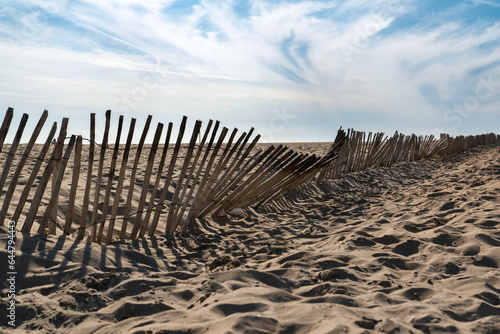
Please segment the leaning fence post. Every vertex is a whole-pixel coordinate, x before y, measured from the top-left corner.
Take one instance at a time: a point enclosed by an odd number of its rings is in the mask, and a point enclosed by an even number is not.
[[[149,115],[146,121],[137,149],[133,166],[130,178],[130,183],[125,209],[122,227],[120,237],[120,239],[125,239],[126,235],[127,227],[129,221],[132,202],[133,197],[133,193],[135,189],[136,175],[137,170],[144,143],[151,123],[152,117],[153,116]]]
[[[8,132],[13,116],[13,108],[9,107],[6,112],[4,119],[0,128],[0,152],[2,152],[3,144]]]
[[[128,135],[124,151],[122,158],[122,162],[116,190],[109,223],[108,227],[107,238],[107,243],[111,243],[112,238],[114,230],[116,215],[117,217],[118,208],[121,197],[127,164],[130,150],[134,132],[136,119],[132,117],[131,121]]]
[[[213,145],[219,125],[219,122],[217,121],[208,144],[205,149],[204,155],[201,161],[198,165],[198,168],[196,174],[192,180],[192,185],[188,194],[185,201],[181,200],[183,203],[182,207],[179,213],[175,213],[177,217],[174,225],[177,226],[180,222],[183,217],[185,212],[188,205],[194,205],[194,199],[193,195],[194,191],[199,185],[199,181],[202,173],[205,167],[205,164],[210,153],[212,145]],[[207,125],[207,129],[203,138],[200,142],[200,149],[199,153],[201,153],[201,149],[202,149],[206,140],[212,125],[213,121],[211,119]],[[205,168],[205,172],[208,173],[208,172]],[[198,157],[194,160],[197,161]],[[191,179],[192,175],[188,178]],[[182,232],[183,234],[186,232]]]
[[[88,161],[87,176],[82,208],[82,213],[79,231],[78,235],[78,239],[82,240],[85,235],[86,226],[88,221],[88,210],[90,198],[90,192],[92,181],[92,175],[94,158],[95,144],[95,113],[91,113],[90,126],[90,135],[89,154]]]
[[[184,187],[183,183],[189,166],[191,161],[192,156],[197,137],[201,127],[201,121],[197,120],[196,122],[188,148],[181,171],[179,175],[178,182],[176,186],[172,200],[170,204],[166,224],[165,234],[173,232],[174,215],[176,208],[179,204],[179,197],[181,189]],[[188,179],[186,183],[189,181]]]
[[[71,187],[69,199],[68,208],[66,213],[66,217],[64,230],[64,234],[68,235],[70,234],[71,226],[73,220],[74,208],[76,193],[78,185],[78,182],[80,174],[81,161],[82,141],[82,137],[78,136],[76,139],[75,152],[74,159],[73,174]]]
[[[141,227],[142,223],[142,216],[144,208],[146,201],[148,190],[156,153],[163,128],[163,123],[158,123],[153,142],[149,154],[145,174],[143,179],[142,188],[137,209],[137,214],[135,218],[132,231],[130,235],[130,239],[135,239]]]
[[[168,192],[168,188],[169,188],[172,175],[175,168],[175,164],[180,148],[183,136],[184,136],[185,128],[187,120],[187,116],[183,116],[183,118],[179,130],[177,139],[171,159],[165,182],[159,199],[157,209],[156,207],[155,212],[150,229],[149,235],[152,236],[156,229],[161,212],[161,210]]]
[[[118,156],[119,145],[123,123],[123,117],[121,114],[119,118],[119,123],[117,131],[116,139],[114,147],[113,152],[111,163],[109,171],[108,180],[105,192],[102,213],[99,226],[99,230],[97,236],[97,240],[96,238],[97,243],[101,243],[102,236],[107,215],[111,192],[112,184],[116,168],[116,164]]]
[[[37,188],[25,221],[22,228],[22,232],[30,232],[37,212],[44,193],[51,176],[57,164],[57,161],[61,156],[67,131],[68,118],[63,118],[60,133],[51,157],[43,173],[39,184]]]
[[[75,142],[75,137],[76,136],[72,135],[69,143],[66,149],[64,156],[62,157],[60,169],[58,171],[56,182],[54,186],[48,206],[46,211],[42,217],[38,231],[38,233],[45,233],[46,228],[53,213],[57,209],[58,197],[64,175],[65,170],[72,150]]]
[[[91,241],[96,241],[97,235],[98,211],[99,205],[99,201],[101,189],[102,178],[104,167],[104,163],[107,146],[108,140],[109,130],[110,124],[111,110],[107,110],[105,117],[106,118],[105,125],[105,129],[103,137],[102,144],[100,151],[100,157],[98,171],[97,179],[95,189],[94,197],[92,218],[91,222],[92,226],[91,231]]]
[[[150,200],[147,208],[145,217],[142,224],[139,237],[144,237],[152,211],[155,200],[157,194],[161,194],[161,191],[159,189],[159,185],[163,174],[163,170],[168,151],[169,145],[173,124],[169,121],[166,138],[157,172],[157,174],[153,190],[150,196]]]
[[[55,234],[56,232],[57,217],[58,203],[58,195],[56,194],[54,195],[57,179],[59,172],[59,171],[61,167],[62,159],[58,159],[55,170],[54,171],[52,175],[51,197],[51,200],[55,200],[55,204],[51,207],[53,208],[51,214],[50,219],[48,222],[49,234]]]
[[[184,229],[186,229],[196,217],[198,210],[198,205],[202,204],[204,200],[205,187],[209,179],[210,175],[209,171],[212,171],[212,166],[224,139],[228,131],[227,127],[223,127],[213,151],[211,155],[208,163],[205,169],[205,172],[201,180],[186,219],[184,223]],[[183,232],[185,234],[187,230]]]
[[[218,161],[217,162],[216,166],[211,174],[209,179],[203,187],[203,191],[200,202],[197,202],[196,206],[200,205],[201,207],[206,208],[205,202],[210,201],[211,192],[214,186],[221,175],[221,173],[231,158],[237,144],[233,145],[233,141],[239,129],[234,128],[222,153]],[[245,135],[244,133],[237,142],[241,142]],[[197,212],[195,216],[199,216]],[[199,211],[202,210],[200,207]]]
[[[172,228],[174,231],[181,219],[182,219],[185,207],[191,202],[192,198],[192,192],[196,186],[197,180],[199,173],[203,169],[204,161],[198,165],[198,161],[205,145],[206,140],[210,132],[212,125],[213,121],[211,119],[207,126],[204,134],[202,139],[200,139],[199,146],[197,152],[193,161],[191,165],[190,171],[186,177],[187,181],[178,200],[180,204],[175,208],[173,216]],[[192,183],[189,193],[186,198],[187,189],[191,181]],[[197,172],[195,177],[193,180],[193,174],[197,168]],[[201,137],[201,132],[199,134]],[[205,153],[205,158],[207,155]]]
[[[2,173],[0,176],[0,199],[2,193],[3,187],[8,175],[16,152],[18,147],[28,119],[28,114],[23,114],[19,127],[17,131],[13,142],[10,148],[8,153],[4,164]],[[3,226],[3,220],[2,223]]]

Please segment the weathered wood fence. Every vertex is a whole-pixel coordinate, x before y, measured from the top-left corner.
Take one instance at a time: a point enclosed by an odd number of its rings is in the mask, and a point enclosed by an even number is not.
[[[186,129],[187,117],[183,118],[175,141],[171,142],[173,123],[168,124],[164,141],[162,139],[164,125],[158,122],[152,143],[147,149],[145,141],[153,118],[148,116],[138,144],[132,145],[136,120],[132,118],[125,145],[121,143],[124,118],[120,115],[114,145],[109,145],[111,112],[107,111],[102,143],[97,144],[95,137],[95,114],[90,115],[90,134],[89,145],[83,145],[83,136],[67,135],[68,118],[63,118],[56,141],[57,123],[53,124],[49,134],[35,158],[31,154],[48,114],[44,111],[22,154],[17,152],[28,118],[27,114],[23,115],[14,139],[5,157],[0,182],[2,191],[7,180],[7,190],[1,193],[0,223],[13,219],[22,226],[22,232],[61,233],[100,243],[109,243],[116,239],[131,239],[155,234],[161,224],[162,233],[172,233],[179,230],[186,234],[195,219],[212,214],[218,215],[252,205],[263,205],[285,194],[291,189],[311,178],[337,157],[337,153],[346,140],[344,131],[340,130],[328,153],[322,157],[294,152],[283,145],[271,146],[265,150],[254,150],[260,135],[252,137],[253,129],[238,136],[238,128],[231,132],[210,120],[202,134],[202,121],[196,121],[187,146],[182,143]],[[8,108],[0,130],[0,153],[4,154],[4,142],[13,117],[13,109]],[[25,167],[29,172],[22,182],[18,182]],[[22,194],[13,201],[16,190]],[[29,159],[33,163],[27,168]]]
[[[210,120],[202,132],[202,121],[196,121],[188,143],[182,144],[186,131],[187,117],[182,118],[176,139],[172,140],[173,124],[157,124],[152,144],[145,144],[153,117],[148,117],[137,144],[132,145],[137,121],[132,117],[125,143],[121,143],[124,117],[120,115],[114,142],[110,143],[111,110],[106,112],[102,143],[96,143],[96,114],[90,114],[90,139],[67,134],[68,118],[63,118],[56,140],[57,123],[53,123],[43,145],[38,144],[36,157],[32,151],[48,116],[48,111],[43,112],[27,144],[20,144],[29,116],[23,114],[11,145],[4,145],[13,117],[14,109],[8,108],[0,128],[0,156],[3,162],[0,178],[0,225],[12,219],[27,232],[73,235],[78,238],[100,243],[109,243],[117,239],[132,239],[158,233],[188,232],[195,219],[211,215],[222,215],[238,208],[263,206],[277,200],[302,184],[332,178],[369,168],[386,167],[402,161],[415,161],[432,156],[461,152],[480,145],[500,143],[500,136],[493,134],[453,138],[442,134],[439,140],[431,136],[408,136],[397,133],[390,138],[379,132],[374,134],[340,129],[333,144],[323,157],[296,152],[283,145],[271,146],[264,150],[255,149],[260,135],[252,138],[253,128],[238,135],[238,128],[231,131]],[[89,145],[82,145],[85,139]]]
[[[345,174],[363,170],[370,168],[389,167],[398,162],[406,162],[416,161],[434,156],[443,156],[466,151],[479,146],[500,143],[500,136],[493,133],[473,136],[460,136],[453,138],[446,134],[441,134],[440,139],[436,139],[433,135],[427,136],[405,135],[396,132],[392,137],[388,137],[383,133],[374,133],[376,134],[354,131],[349,129],[347,133],[347,139],[346,143],[338,152],[338,157],[334,159],[319,172],[316,180],[333,179],[338,178]]]

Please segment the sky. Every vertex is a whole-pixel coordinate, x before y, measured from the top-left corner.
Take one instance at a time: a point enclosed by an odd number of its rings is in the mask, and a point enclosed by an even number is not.
[[[103,132],[105,110],[112,109],[112,125],[116,127],[118,116],[124,115],[127,124],[133,116],[140,128],[149,114],[155,122],[179,124],[183,115],[188,116],[192,125],[195,120],[219,120],[222,126],[248,131],[253,126],[263,142],[332,141],[339,127],[392,134],[397,131],[407,134],[463,134],[500,133],[500,0],[340,0],[336,1],[222,0],[162,0],[154,1],[132,0],[54,0],[0,0],[0,109],[14,108],[16,128],[23,112],[30,115],[28,126],[33,128],[44,109],[48,109],[50,123],[69,116],[69,133],[89,136],[89,113],[96,113],[98,137]]]

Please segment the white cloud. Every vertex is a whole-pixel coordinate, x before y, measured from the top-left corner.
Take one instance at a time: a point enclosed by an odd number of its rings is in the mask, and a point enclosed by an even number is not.
[[[165,110],[186,112],[200,110],[229,112],[233,108],[241,113],[253,113],[261,123],[274,107],[288,105],[305,117],[311,110],[330,119],[329,114],[370,114],[381,119],[429,120],[421,126],[433,127],[432,123],[443,122],[443,108],[463,99],[485,73],[498,73],[495,63],[499,55],[500,25],[482,21],[467,26],[459,16],[454,20],[437,15],[429,19],[430,12],[422,14],[419,23],[386,35],[384,29],[393,28],[397,20],[420,10],[416,1],[377,1],[355,0],[336,2],[303,1],[298,3],[254,1],[248,17],[241,18],[234,10],[231,1],[202,1],[178,17],[167,8],[180,3],[175,1],[108,1],[86,0],[80,3],[59,1],[47,12],[52,15],[39,21],[38,30],[28,36],[22,36],[23,23],[0,24],[0,61],[11,65],[0,68],[0,75],[11,80],[0,82],[0,93],[18,104],[28,100],[35,103],[99,105],[104,109],[121,99],[150,76],[158,80],[156,88],[147,91],[147,96],[128,108],[132,112],[139,109],[154,113]],[[482,104],[480,109],[491,113],[500,94],[496,94]],[[29,6],[48,9],[48,2],[32,0],[24,2]],[[23,18],[44,13],[15,9],[16,16]],[[351,60],[341,48],[346,45],[351,46]],[[480,48],[488,43],[493,45],[487,51]],[[464,11],[463,6],[457,6],[453,11]],[[234,113],[228,113],[229,118],[241,117]],[[325,122],[318,119],[318,124],[326,128]],[[57,24],[51,21],[53,17],[59,17]]]

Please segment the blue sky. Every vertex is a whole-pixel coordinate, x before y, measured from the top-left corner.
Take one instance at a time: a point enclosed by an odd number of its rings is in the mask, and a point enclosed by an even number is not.
[[[340,126],[359,130],[427,134],[445,132],[455,135],[500,132],[500,0],[378,0],[300,1],[256,0],[183,1],[97,0],[65,1],[32,0],[4,1],[0,3],[0,108],[14,107],[17,122],[23,112],[30,113],[30,123],[33,127],[44,108],[48,110],[51,122],[69,116],[71,133],[88,134],[89,112],[95,112],[101,125],[106,109],[112,109],[114,121],[121,114],[137,118],[140,126],[149,113],[156,122],[179,124],[182,115],[201,120],[218,119],[225,126],[247,131],[252,125],[263,137],[262,141],[331,141]]]

